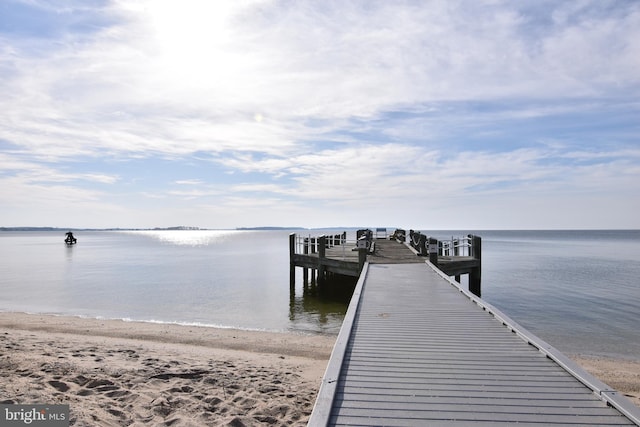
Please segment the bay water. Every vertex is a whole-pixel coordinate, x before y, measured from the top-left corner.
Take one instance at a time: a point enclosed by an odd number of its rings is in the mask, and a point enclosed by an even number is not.
[[[326,292],[302,286],[301,270],[297,268],[295,292],[290,292],[288,237],[292,230],[146,230],[142,231],[76,231],[78,243],[72,247],[64,244],[64,233],[51,231],[0,231],[0,311],[11,311],[263,330],[338,334],[354,283],[341,284]],[[485,300],[537,335],[566,353],[611,356],[640,360],[640,230],[466,231],[420,230],[442,240],[472,233],[483,237],[482,295]],[[295,231],[301,234],[337,234],[344,229]],[[347,230],[349,239],[355,239],[355,230]]]

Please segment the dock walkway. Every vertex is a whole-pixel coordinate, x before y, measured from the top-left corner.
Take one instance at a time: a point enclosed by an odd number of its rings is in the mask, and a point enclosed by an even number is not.
[[[493,307],[459,286],[423,259],[421,263],[385,264],[365,263],[324,377],[309,426],[408,426],[427,425],[450,426],[488,426],[503,425],[534,426],[615,426],[640,424],[640,411],[629,401],[583,370],[552,347],[525,330]]]

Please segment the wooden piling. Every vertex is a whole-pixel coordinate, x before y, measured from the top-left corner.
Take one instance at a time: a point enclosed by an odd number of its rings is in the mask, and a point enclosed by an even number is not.
[[[296,239],[296,234],[292,232],[289,236],[289,247],[290,269],[290,295],[295,295],[295,267],[294,259]]]
[[[469,291],[476,295],[476,296],[481,297],[481,265],[482,251],[481,236],[469,235],[472,240],[473,257],[478,260],[477,266],[471,269],[469,276]]]
[[[365,248],[359,248],[358,251],[358,260],[359,270],[362,271],[362,269],[366,261],[367,255],[368,250]]]
[[[303,248],[303,252],[305,255],[309,254],[310,250],[310,239],[308,238],[304,238]],[[306,287],[309,281],[309,271],[307,267],[303,267],[303,283]]]
[[[437,265],[438,265],[438,240],[430,237],[428,240],[428,248],[429,260],[432,264]]]
[[[319,259],[318,266],[318,275],[319,281],[323,281],[325,277],[326,267],[325,269],[324,258],[326,258],[326,248],[327,238],[324,234],[318,238],[318,252],[319,256],[318,261]]]

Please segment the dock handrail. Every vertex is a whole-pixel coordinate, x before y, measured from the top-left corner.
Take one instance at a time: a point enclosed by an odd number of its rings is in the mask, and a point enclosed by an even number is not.
[[[316,236],[295,234],[294,245],[294,254],[315,254],[320,252],[320,247],[321,241],[324,241],[324,248],[327,249],[338,246],[342,246],[346,252],[348,247],[356,247],[356,240],[348,240],[346,237],[346,232],[341,233],[342,234]]]
[[[290,267],[290,284],[295,282],[295,267],[303,267],[303,281],[307,283],[307,272],[311,272],[312,283],[317,273],[318,280],[323,281],[327,274],[339,274],[356,277],[358,276],[366,260],[367,249],[358,247],[360,242],[346,239],[346,231],[340,234],[324,235],[315,237],[310,235],[306,236],[293,233],[289,235]]]
[[[473,256],[473,241],[472,236],[468,235],[461,237],[456,237],[452,236],[450,240],[439,240],[439,255],[446,256]]]
[[[458,281],[461,273],[468,274],[469,290],[477,296],[481,296],[481,273],[482,239],[478,236],[470,234],[466,236],[457,238],[453,237],[449,240],[441,241],[433,237],[428,236],[418,231],[410,230],[410,236],[409,243],[418,255],[428,257],[429,261],[449,275],[455,276]],[[458,259],[457,265],[451,263],[452,259]]]
[[[452,236],[450,240],[440,240],[422,233],[419,231],[410,230],[410,244],[418,253],[418,255],[428,256],[430,254],[436,253],[441,256],[463,256],[476,257],[477,253],[474,236],[470,235],[459,237]]]

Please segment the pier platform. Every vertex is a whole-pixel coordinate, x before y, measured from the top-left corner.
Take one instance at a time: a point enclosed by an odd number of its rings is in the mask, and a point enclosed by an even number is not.
[[[434,265],[419,257],[420,262],[400,263],[365,262],[330,360],[309,422],[309,426],[494,426],[498,425],[539,426],[619,426],[640,425],[640,410],[625,398],[589,374],[544,341],[529,332],[474,294],[462,288]]]
[[[458,246],[428,238],[420,233],[412,231],[412,243],[405,243],[387,236],[380,238],[371,237],[364,248],[359,248],[356,241],[346,241],[346,233],[337,235],[313,237],[301,236],[294,233],[289,236],[289,245],[291,272],[291,288],[295,287],[295,267],[302,267],[305,284],[311,272],[311,281],[322,281],[329,273],[355,277],[359,277],[365,261],[373,264],[384,263],[423,263],[427,258],[445,273],[459,280],[461,275],[468,274],[469,289],[479,297],[481,293],[480,279],[481,275],[481,240],[477,235],[455,240]]]

